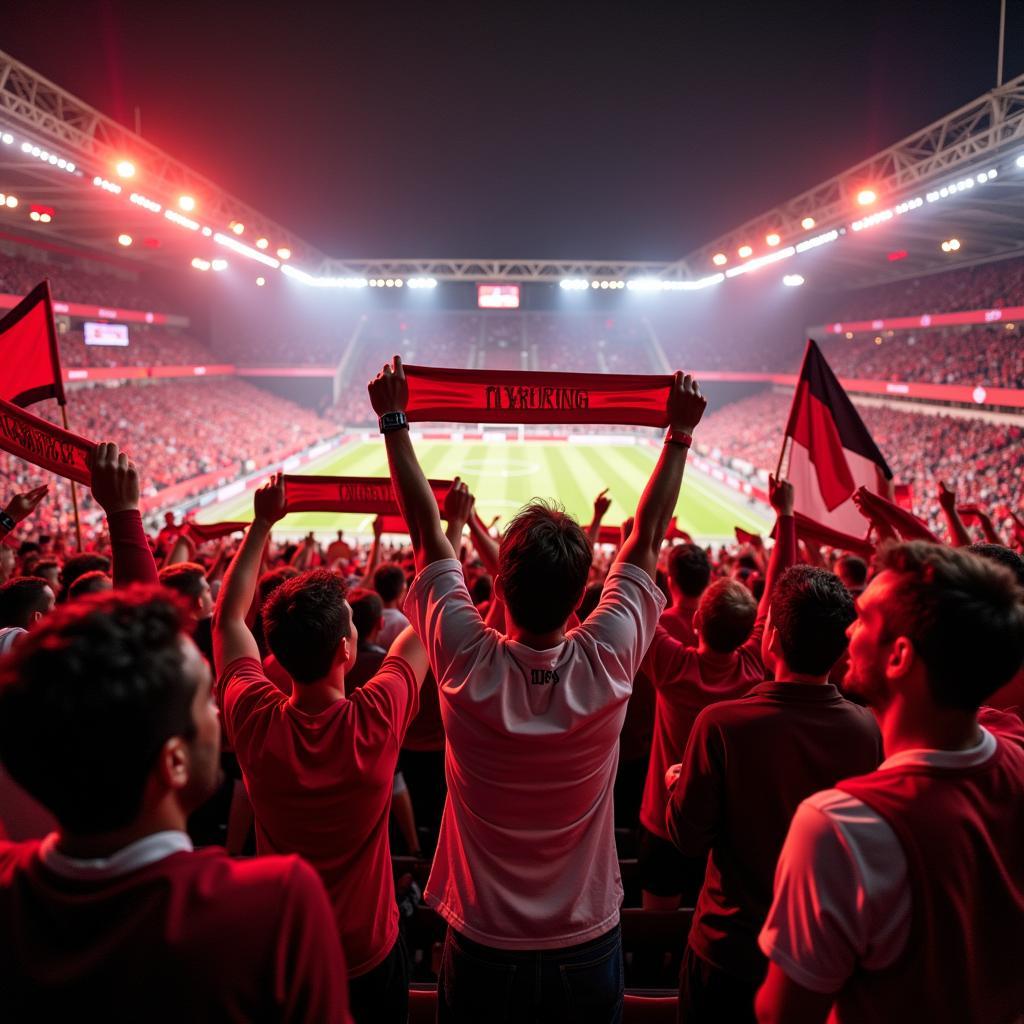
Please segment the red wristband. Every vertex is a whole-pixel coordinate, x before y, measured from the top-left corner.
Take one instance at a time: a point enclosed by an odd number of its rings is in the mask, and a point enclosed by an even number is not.
[[[692,447],[693,438],[690,433],[680,430],[669,428],[665,436],[664,444],[675,444],[687,448]]]

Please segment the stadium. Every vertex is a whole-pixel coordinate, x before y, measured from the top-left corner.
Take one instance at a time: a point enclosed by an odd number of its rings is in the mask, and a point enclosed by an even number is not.
[[[218,686],[225,687],[221,610],[276,476],[343,495],[284,504],[249,574],[327,569],[364,601],[382,568],[395,569],[417,601],[434,509],[411,504],[380,409],[371,394],[399,355],[411,381],[465,381],[494,389],[494,409],[451,398],[444,413],[408,414],[409,441],[442,509],[475,604],[500,635],[517,612],[494,586],[504,528],[534,499],[554,499],[587,533],[592,561],[571,614],[579,628],[591,588],[611,590],[616,565],[635,540],[668,449],[683,447],[687,466],[651,558],[664,597],[687,609],[687,657],[697,658],[696,596],[687,604],[669,567],[680,542],[705,553],[712,584],[751,618],[728,657],[753,643],[756,680],[768,679],[753,608],[777,592],[785,517],[797,512],[789,561],[839,579],[859,599],[865,585],[840,567],[852,558],[873,578],[886,537],[958,548],[981,542],[1024,553],[1024,76],[999,76],[995,87],[881,148],[861,146],[856,163],[808,188],[795,170],[762,211],[668,259],[335,256],[169,150],[92,105],[11,54],[0,51],[0,317],[0,355],[8,364],[0,421],[1,504],[34,493],[28,519],[6,514],[1,584],[52,573],[62,607],[72,589],[60,574],[78,556],[123,587],[123,515],[88,477],[100,442],[114,441],[138,469],[141,548],[155,555],[153,576],[196,564],[219,605],[206,630]],[[692,938],[711,884],[654,893],[646,807],[653,778],[692,754],[685,742],[655,771],[662,693],[653,654],[629,672],[656,680],[644,705],[634,695],[614,737],[615,839],[611,862],[626,898],[621,912],[624,1018],[593,1010],[586,1020],[676,1021],[690,958],[713,960]],[[432,660],[436,744],[405,749],[385,781],[391,816],[388,885],[397,886],[412,1020],[433,1020],[464,919],[427,878],[473,852],[444,845],[458,763],[444,761],[448,682]],[[241,728],[225,723],[237,784],[196,846],[224,843],[233,854],[304,853],[301,840],[274,843],[259,770]],[[265,675],[288,694],[307,681],[276,655],[263,590],[244,601]],[[691,435],[663,412],[678,369],[698,381],[702,400]],[[0,836],[34,842],[37,810],[25,811],[0,776]],[[595,396],[634,386],[658,393],[656,417],[624,409],[602,419]],[[25,429],[88,452],[77,472],[31,452]],[[351,971],[344,1021],[396,1020],[358,988]],[[466,927],[467,949],[533,950],[522,936],[504,945]],[[703,691],[685,726],[695,730],[698,709],[748,692],[733,679],[714,697]],[[459,520],[448,485],[457,478],[469,488],[475,518]],[[46,387],[27,389],[29,345],[44,353]],[[345,500],[347,480],[384,486],[386,500]],[[0,935],[14,917],[0,858]],[[738,1017],[691,1015],[690,1020],[749,1019],[767,960]],[[520,418],[516,386],[548,393]],[[367,951],[341,927],[348,969]],[[783,513],[778,479],[793,481],[797,497]],[[337,910],[336,879],[311,857]],[[558,388],[582,382],[591,398],[558,397]],[[433,772],[434,791],[410,776],[412,764]],[[409,822],[396,816],[399,792],[411,793]],[[33,340],[17,327],[38,313],[42,327]],[[0,763],[16,740],[0,721]],[[551,643],[507,643],[539,656],[566,634]],[[278,1019],[315,1020],[321,1010],[280,1012]],[[1017,619],[993,633],[1014,645]],[[7,773],[20,779],[24,755],[12,755]],[[875,769],[878,757],[834,781]],[[524,824],[488,828],[492,840]],[[450,1020],[484,1019],[478,1006]],[[22,987],[37,1001],[47,982]]]

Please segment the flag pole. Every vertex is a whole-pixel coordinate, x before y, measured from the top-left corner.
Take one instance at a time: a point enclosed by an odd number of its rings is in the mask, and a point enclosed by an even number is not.
[[[70,483],[75,529],[76,535],[77,549],[80,554],[83,550],[83,546],[81,524],[77,496],[77,485],[75,481],[71,479]],[[65,403],[60,405],[62,417],[64,430],[69,430],[68,420]]]
[[[796,387],[795,387],[784,433],[783,442],[780,452],[775,474],[776,481],[782,479],[783,464],[789,452],[791,439],[791,430],[793,426],[794,411],[799,389],[799,382],[803,377],[813,340],[809,339],[806,346]]]

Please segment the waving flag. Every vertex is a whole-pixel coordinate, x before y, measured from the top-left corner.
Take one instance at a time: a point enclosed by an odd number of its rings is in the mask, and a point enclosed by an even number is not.
[[[22,407],[51,398],[64,406],[65,397],[48,281],[43,281],[0,321],[0,364],[4,368],[0,374],[0,398]]]
[[[849,398],[831,370],[815,342],[809,340],[785,431],[784,452],[788,449],[787,478],[795,485],[795,511],[807,524],[823,527],[835,538],[852,543],[861,542],[867,535],[870,526],[851,499],[860,486],[877,495],[888,495],[893,474]]]

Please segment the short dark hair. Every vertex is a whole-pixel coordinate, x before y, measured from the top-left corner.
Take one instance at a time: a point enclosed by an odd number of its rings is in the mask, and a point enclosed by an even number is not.
[[[868,563],[862,558],[854,554],[845,554],[837,560],[835,567],[837,574],[851,585],[858,588],[863,588],[866,583],[868,572]]]
[[[98,570],[92,570],[77,577],[67,590],[68,599],[76,600],[89,594],[101,592],[111,589],[112,580],[105,572]]]
[[[260,576],[257,585],[257,592],[259,603],[261,607],[269,595],[285,582],[299,575],[300,571],[291,565],[283,565],[267,571]]]
[[[111,562],[109,557],[91,552],[87,552],[73,555],[65,561],[61,571],[61,585],[65,591],[69,591],[73,583],[84,574],[98,570],[109,575],[111,567]]]
[[[1009,569],[1015,576],[1019,585],[1024,586],[1024,558],[1013,550],[1000,544],[979,542],[969,546],[968,550],[981,557],[1000,564]]]
[[[835,574],[821,568],[798,564],[786,570],[778,580],[771,598],[771,617],[787,667],[796,672],[818,676],[827,675],[848,646],[847,629],[857,616],[852,595]]]
[[[192,709],[196,683],[186,675],[180,643],[184,617],[176,601],[156,587],[138,587],[116,593],[91,595],[54,613],[43,626],[29,635],[0,666],[0,759],[14,780],[52,812],[63,827],[82,834],[94,834],[126,826],[138,815],[149,774],[164,743],[174,735],[192,739],[196,731]]]
[[[590,541],[578,523],[557,504],[535,499],[519,512],[509,524],[499,547],[499,570],[506,604],[513,621],[521,627],[535,633],[545,633],[564,625],[579,602],[586,586],[593,557]]]
[[[202,565],[192,562],[182,562],[169,565],[160,570],[159,575],[160,584],[192,600],[199,598],[203,591],[202,584],[206,576],[206,572]]]
[[[45,593],[46,589],[52,589],[50,582],[42,577],[32,576],[23,576],[9,580],[0,587],[0,627],[16,626],[26,628],[31,622],[33,614],[45,610],[48,603]]]
[[[694,624],[704,642],[713,650],[720,653],[732,653],[751,636],[757,613],[757,604],[750,590],[736,579],[718,579],[704,591],[694,617]]]
[[[377,592],[369,589],[359,588],[351,591],[348,596],[348,601],[352,610],[351,618],[360,638],[365,639],[381,624],[383,612],[383,601]]]
[[[394,601],[400,596],[406,583],[406,577],[402,568],[394,564],[386,564],[378,567],[374,573],[373,580],[373,587],[380,596],[384,602]]]
[[[35,574],[40,575],[43,570],[56,570],[58,582],[60,577],[61,564],[59,560],[53,557],[44,557],[37,561],[35,567]]]
[[[917,541],[885,546],[879,554],[880,566],[898,578],[891,595],[893,607],[885,613],[885,631],[889,638],[907,636],[924,663],[933,700],[939,707],[972,712],[1018,672],[1024,659],[1024,592],[1009,569],[970,551]]]
[[[274,590],[261,609],[264,634],[271,651],[293,680],[299,683],[310,683],[325,677],[333,665],[340,643],[351,635],[349,608],[345,601],[346,587],[341,578],[325,569],[314,569],[297,575]]]
[[[668,558],[668,573],[677,588],[685,595],[691,597],[699,597],[708,586],[711,575],[711,566],[706,552],[698,545],[691,543],[682,543],[671,548]]]

